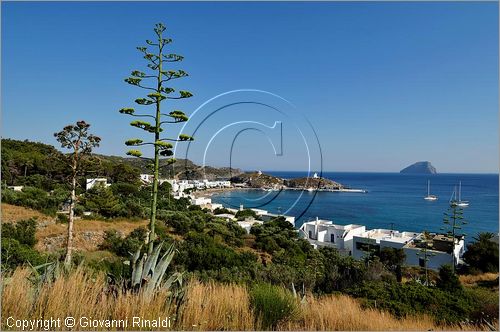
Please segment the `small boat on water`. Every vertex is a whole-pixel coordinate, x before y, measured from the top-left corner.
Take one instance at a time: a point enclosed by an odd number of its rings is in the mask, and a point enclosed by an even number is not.
[[[467,207],[469,206],[469,202],[467,201],[462,201],[461,198],[461,180],[459,183],[458,196],[458,200],[457,197],[457,190],[456,185],[454,191],[450,200],[450,204],[453,206],[463,207]]]
[[[431,195],[430,192],[430,180],[428,180],[428,192],[426,197],[424,197],[425,200],[430,201],[434,201],[438,199],[439,198],[435,195]]]

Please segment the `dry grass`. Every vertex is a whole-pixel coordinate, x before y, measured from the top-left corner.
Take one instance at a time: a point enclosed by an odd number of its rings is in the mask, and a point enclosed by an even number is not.
[[[459,278],[462,284],[466,286],[476,286],[482,282],[493,282],[498,279],[499,275],[498,273],[481,273],[483,274],[473,275],[460,275]]]
[[[59,278],[51,284],[44,284],[38,291],[36,296],[36,289],[27,278],[29,272],[25,269],[17,269],[12,276],[4,281],[2,296],[2,313],[3,317],[13,316],[17,319],[33,319],[53,317],[60,318],[71,316],[78,320],[82,317],[89,317],[100,320],[111,319],[122,320],[129,320],[128,330],[139,330],[131,326],[131,317],[138,316],[147,319],[156,319],[160,317],[164,318],[172,315],[172,310],[166,303],[167,295],[166,291],[161,291],[152,299],[148,301],[141,295],[125,292],[112,293],[107,285],[103,274],[92,276],[86,273],[80,267],[68,276]],[[1,326],[3,331],[8,328],[3,320]]]
[[[78,319],[83,316],[101,320],[106,319],[128,319],[129,325],[124,329],[135,330],[140,328],[132,326],[132,317],[137,316],[149,319],[172,317],[172,329],[183,330],[260,330],[260,325],[255,322],[253,313],[250,307],[249,295],[245,287],[237,285],[224,285],[216,283],[203,283],[192,281],[188,283],[185,302],[182,306],[177,321],[174,317],[174,307],[167,305],[167,294],[165,290],[159,291],[154,298],[148,301],[141,295],[128,292],[111,292],[102,274],[92,275],[84,272],[82,268],[78,268],[67,276],[61,277],[51,284],[42,285],[37,294],[35,286],[27,279],[30,272],[26,269],[18,269],[9,277],[2,280],[2,317],[10,316],[20,319],[34,319],[52,317],[56,318],[70,316]],[[426,330],[430,329],[459,330],[458,326],[436,326],[430,318],[424,316],[410,317],[399,320],[387,313],[369,309],[363,309],[356,300],[346,296],[328,296],[317,298],[309,296],[303,305],[300,316],[296,320],[279,325],[279,330]],[[8,329],[3,319],[1,329]],[[154,327],[145,329],[156,330]],[[103,330],[107,328],[95,328]]]
[[[196,281],[191,281],[186,296],[187,300],[183,308],[181,317],[177,328],[184,330],[254,330],[254,317],[250,307],[249,296],[246,288],[236,285],[225,285],[217,284],[212,282],[205,284],[200,283]]]
[[[38,211],[23,207],[11,205],[5,203],[1,203],[1,216],[2,222],[16,222],[22,220],[33,218],[37,218],[40,221],[53,220],[54,218],[46,215]]]
[[[66,242],[67,224],[56,223],[54,217],[48,216],[34,210],[23,207],[2,203],[2,222],[15,222],[31,218],[36,218],[38,222],[38,226],[36,236],[38,242],[35,248],[41,251],[53,251],[64,247]],[[82,251],[94,251],[98,249],[98,245],[103,241],[105,231],[113,229],[117,230],[125,236],[137,228],[149,224],[146,220],[133,221],[127,220],[117,220],[109,221],[76,219],[74,226],[74,245],[77,250]]]
[[[347,296],[334,296],[332,295],[319,298],[315,298],[311,296],[307,297],[307,302],[302,305],[302,316],[298,321],[290,322],[280,327],[284,330],[302,330],[306,331],[317,330],[375,330],[379,331],[398,330],[460,330],[459,326],[437,326],[430,317],[425,316],[409,317],[402,319],[397,319],[388,313],[373,309],[363,309],[356,300]],[[470,326],[471,331],[478,328]]]

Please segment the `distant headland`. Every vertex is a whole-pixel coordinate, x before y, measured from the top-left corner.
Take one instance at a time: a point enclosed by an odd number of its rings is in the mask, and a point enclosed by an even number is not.
[[[405,174],[437,174],[436,168],[428,161],[421,161],[413,164],[401,170],[400,173]]]

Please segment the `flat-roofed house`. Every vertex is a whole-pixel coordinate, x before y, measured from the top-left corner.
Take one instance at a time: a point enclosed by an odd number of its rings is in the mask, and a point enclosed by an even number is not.
[[[357,235],[359,235],[365,232],[365,226],[352,224],[346,225],[341,225],[333,224],[333,222],[328,220],[321,220],[317,218],[316,220],[307,222],[300,227],[300,231],[305,238],[316,248],[324,246],[325,247],[332,247],[337,249],[342,254],[351,256],[353,253],[353,238]]]

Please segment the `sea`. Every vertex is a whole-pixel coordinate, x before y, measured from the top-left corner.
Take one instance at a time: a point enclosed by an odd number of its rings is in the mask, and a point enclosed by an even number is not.
[[[219,193],[212,196],[212,201],[228,207],[239,208],[241,204],[245,208],[257,208],[273,213],[296,216],[295,227],[300,227],[303,223],[317,218],[331,220],[337,224],[356,224],[365,225],[367,229],[381,228],[417,232],[427,231],[432,232],[443,232],[443,219],[450,206],[449,202],[454,190],[461,183],[461,199],[469,202],[469,206],[463,209],[464,220],[468,223],[461,226],[467,243],[480,232],[499,233],[499,174],[447,174],[415,175],[392,173],[323,172],[322,176],[342,184],[350,188],[365,189],[367,193],[333,192],[298,190],[266,191],[257,189],[236,190]],[[284,179],[307,176],[307,172],[274,172],[264,172]],[[430,180],[431,194],[439,197],[437,201],[426,201],[427,184]]]

